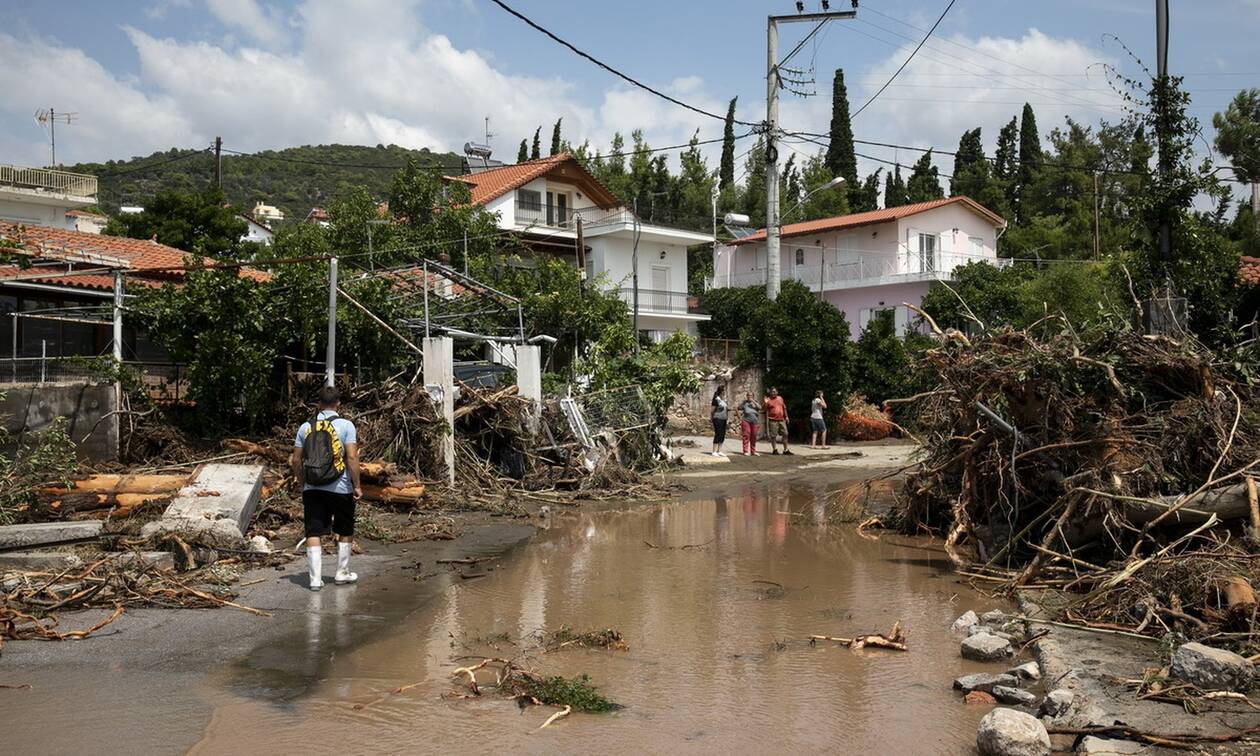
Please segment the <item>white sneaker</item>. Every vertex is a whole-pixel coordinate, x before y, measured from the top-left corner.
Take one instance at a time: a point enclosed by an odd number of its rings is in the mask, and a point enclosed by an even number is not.
[[[346,571],[339,571],[335,574],[334,581],[337,584],[348,584],[357,582],[358,578],[357,573]]]

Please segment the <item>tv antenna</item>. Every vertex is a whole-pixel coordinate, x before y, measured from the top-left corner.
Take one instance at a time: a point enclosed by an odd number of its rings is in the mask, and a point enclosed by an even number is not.
[[[485,139],[484,143],[487,147],[490,145],[492,137],[497,136],[490,131],[490,116],[486,115],[484,119],[485,125]]]
[[[51,150],[51,167],[57,167],[56,155],[55,126],[56,122],[60,121],[67,125],[73,124],[78,118],[78,114],[74,112],[66,112],[58,113],[52,108],[38,110],[35,114],[35,120],[42,126],[47,126],[50,132]]]

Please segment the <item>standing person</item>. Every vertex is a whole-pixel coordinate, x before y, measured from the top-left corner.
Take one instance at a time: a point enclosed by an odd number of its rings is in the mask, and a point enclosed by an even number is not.
[[[760,406],[754,401],[752,392],[748,392],[745,399],[739,406],[743,454],[747,456],[756,456],[756,442],[759,429]]]
[[[714,431],[712,456],[721,457],[726,456],[721,450],[725,440],[728,418],[728,407],[724,397],[725,386],[719,385],[712,398],[711,419]]]
[[[772,449],[772,455],[780,455],[776,442],[781,436],[784,455],[792,455],[788,445],[788,433],[787,429],[788,415],[784,399],[779,394],[777,387],[772,386],[763,401],[766,410],[768,434]]]
[[[812,433],[811,442],[811,448],[820,449],[830,449],[826,445],[827,428],[824,413],[827,407],[822,391],[818,389],[812,402],[810,419]]]
[[[352,545],[356,502],[362,497],[357,432],[353,423],[339,416],[340,395],[336,387],[326,386],[319,390],[318,399],[319,407],[314,418],[299,427],[290,461],[291,470],[302,491],[310,589],[317,592],[323,586],[321,537],[330,532],[336,534],[338,543],[337,564],[334,581],[337,585],[357,582],[357,574],[348,570]]]

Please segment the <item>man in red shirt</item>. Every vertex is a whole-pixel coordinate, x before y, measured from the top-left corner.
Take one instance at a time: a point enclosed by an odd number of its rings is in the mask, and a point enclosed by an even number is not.
[[[788,446],[788,439],[787,428],[788,416],[784,400],[779,394],[776,387],[771,387],[763,402],[767,417],[767,432],[773,455],[780,455],[776,442],[781,436],[784,455],[793,455]]]

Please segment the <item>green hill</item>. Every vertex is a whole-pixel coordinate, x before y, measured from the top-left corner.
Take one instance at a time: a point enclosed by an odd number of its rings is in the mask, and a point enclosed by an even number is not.
[[[241,155],[223,153],[223,188],[229,200],[249,210],[260,199],[283,210],[287,218],[301,220],[313,206],[321,206],[360,185],[376,197],[384,199],[395,171],[413,156],[423,165],[450,166],[453,173],[458,173],[461,157],[452,153],[436,153],[426,149],[412,150],[393,145],[386,146],[318,145]],[[214,180],[214,155],[209,152],[173,149],[143,157],[103,163],[85,163],[64,167],[70,171],[96,175],[99,180],[99,206],[111,214],[123,205],[141,205],[156,192],[166,190],[193,192],[209,187]]]

